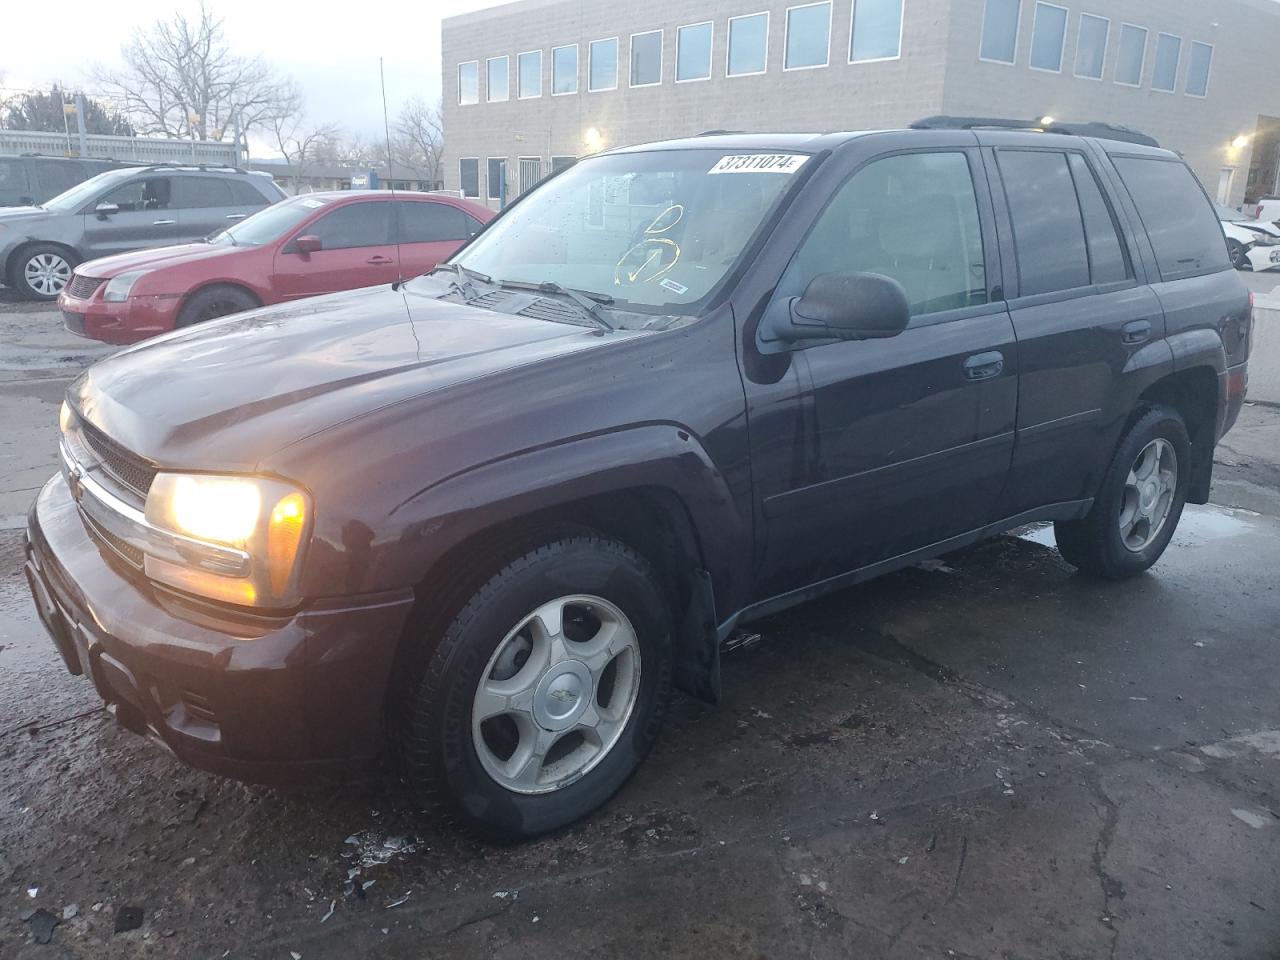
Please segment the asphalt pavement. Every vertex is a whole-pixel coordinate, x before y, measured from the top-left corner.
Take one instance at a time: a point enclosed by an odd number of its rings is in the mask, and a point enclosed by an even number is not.
[[[1280,410],[1253,404],[1219,451],[1213,505],[1189,508],[1166,558],[1149,574],[1123,585],[1083,580],[1061,561],[1044,527],[996,539],[755,624],[761,639],[725,658],[726,702],[717,708],[679,699],[652,758],[610,804],[581,824],[523,847],[475,845],[410,805],[391,778],[291,793],[233,783],[186,769],[157,747],[116,727],[84,680],[68,676],[38,623],[23,581],[21,515],[53,466],[57,407],[69,377],[104,350],[59,332],[56,312],[0,302],[0,665],[0,958],[15,958],[630,958],[643,957],[1280,958],[1280,577]]]

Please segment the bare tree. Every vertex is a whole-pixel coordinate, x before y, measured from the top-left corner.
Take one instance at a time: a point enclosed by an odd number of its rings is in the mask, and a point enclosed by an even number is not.
[[[222,22],[201,1],[196,18],[177,13],[169,20],[157,20],[148,30],[136,29],[131,42],[121,49],[125,67],[117,71],[96,67],[93,77],[117,98],[136,129],[143,134],[160,134],[173,137],[222,140],[229,135],[237,117],[242,130],[269,129],[276,118],[297,115],[301,100],[295,85],[260,58],[244,58],[231,53]]]
[[[339,137],[339,128],[334,124],[315,125],[307,123],[304,117],[277,117],[272,119],[271,128],[275,145],[292,169],[290,178],[294,194],[298,193],[301,180],[305,177],[307,165],[320,162],[331,145]]]
[[[414,97],[405,103],[400,112],[395,128],[396,137],[393,143],[393,153],[397,162],[413,168],[423,173],[428,180],[440,180],[440,165],[444,142],[443,122],[439,106],[428,103],[420,97]]]
[[[386,161],[386,152],[385,145],[381,140],[371,141],[358,134],[333,137],[329,142],[322,144],[314,159],[323,162],[350,167],[366,169],[383,165]]]

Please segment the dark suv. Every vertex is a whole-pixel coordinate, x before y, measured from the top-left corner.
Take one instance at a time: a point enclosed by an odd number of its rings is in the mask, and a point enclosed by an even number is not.
[[[38,205],[96,174],[128,164],[106,159],[57,157],[32,154],[0,155],[0,207]]]
[[[38,206],[0,209],[0,277],[28,299],[53,300],[66,287],[77,264],[91,259],[140,249],[195,241],[219,231],[285,197],[269,175],[227,168],[162,165],[125,167],[100,173]]]
[[[347,772],[391,747],[411,788],[490,837],[529,837],[585,815],[619,789],[655,741],[672,685],[713,701],[719,696],[719,646],[741,623],[1032,521],[1054,521],[1062,556],[1086,573],[1116,580],[1145,572],[1167,547],[1186,502],[1207,501],[1215,443],[1234,422],[1245,394],[1252,308],[1206,194],[1176,154],[1135,143],[1044,133],[932,129],[858,134],[713,136],[618,150],[582,161],[520,198],[445,265],[415,280],[261,309],[168,335],[99,363],[70,387],[62,415],[62,471],[43,488],[30,514],[27,574],[41,614],[72,674],[87,673],[126,727],[157,736],[188,764],[264,783]]]

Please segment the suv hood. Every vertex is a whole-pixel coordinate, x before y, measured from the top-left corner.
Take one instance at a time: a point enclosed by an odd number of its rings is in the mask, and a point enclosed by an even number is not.
[[[140,269],[154,269],[188,264],[204,260],[217,259],[261,249],[257,247],[242,246],[238,247],[227,244],[190,243],[135,251],[96,259],[78,268],[80,274],[108,280],[122,273]]]
[[[264,308],[176,332],[122,351],[88,369],[68,388],[68,403],[114,440],[160,467],[248,471],[280,448],[389,405],[559,355],[590,349],[639,334],[620,331],[601,338],[593,329],[499,313],[380,286]]]

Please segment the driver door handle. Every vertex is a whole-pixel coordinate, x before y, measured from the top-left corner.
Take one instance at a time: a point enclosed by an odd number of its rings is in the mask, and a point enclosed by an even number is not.
[[[162,219],[153,221],[153,225],[171,225],[177,222],[172,219]]]
[[[971,356],[964,361],[964,377],[970,381],[980,381],[995,378],[1003,372],[1004,360],[1003,354],[998,351],[992,351]]]
[[[394,261],[390,258],[379,255],[369,258],[366,262],[372,265],[385,265],[390,264]]]
[[[232,220],[240,220],[245,218],[247,214],[240,213],[238,214],[234,214],[226,215],[225,219]]]

